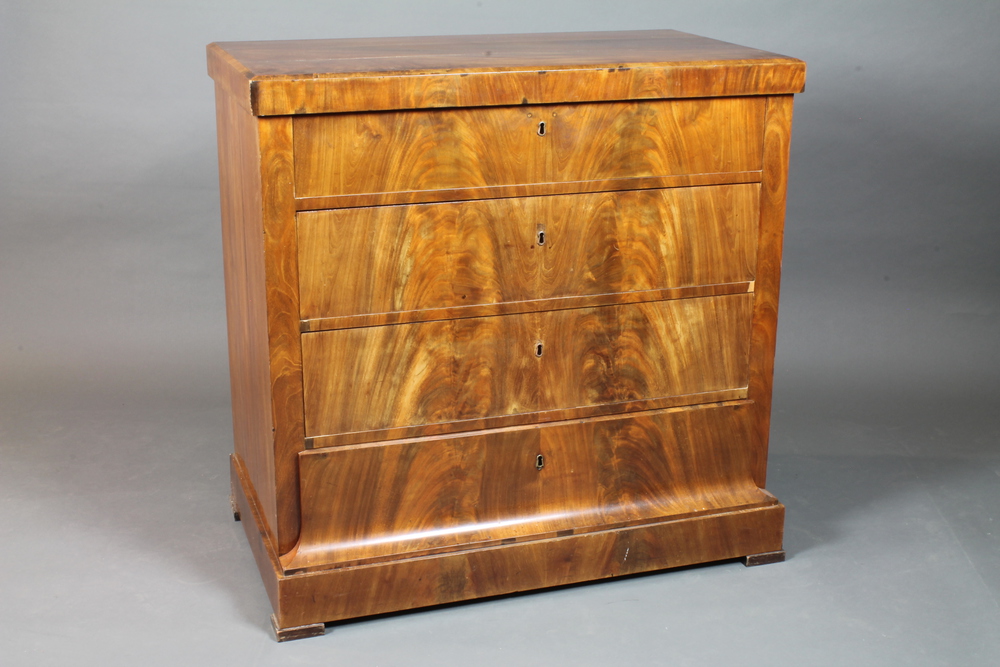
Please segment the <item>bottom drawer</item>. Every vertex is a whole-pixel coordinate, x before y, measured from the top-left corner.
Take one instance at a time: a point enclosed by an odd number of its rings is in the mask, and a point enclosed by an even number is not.
[[[404,440],[302,452],[300,456],[301,530],[299,545],[282,559],[286,572],[332,567],[482,546],[555,537],[776,502],[756,486],[750,477],[751,402],[684,408],[441,437]]]

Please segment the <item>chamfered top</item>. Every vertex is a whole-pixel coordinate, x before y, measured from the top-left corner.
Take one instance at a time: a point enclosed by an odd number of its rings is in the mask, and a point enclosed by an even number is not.
[[[258,116],[436,107],[605,101],[610,100],[795,93],[804,88],[805,64],[800,60],[672,30],[610,32],[344,39],[213,43],[208,46],[209,72],[222,89]]]

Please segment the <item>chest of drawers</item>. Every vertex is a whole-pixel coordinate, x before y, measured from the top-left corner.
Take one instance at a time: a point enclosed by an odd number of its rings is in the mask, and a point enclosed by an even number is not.
[[[723,559],[780,560],[784,507],[764,489],[792,95],[804,87],[805,65],[799,60],[671,31],[211,44],[208,69],[216,84],[224,251],[235,443],[232,459],[233,508],[241,518],[275,612],[271,619],[280,640],[323,632],[323,622]]]

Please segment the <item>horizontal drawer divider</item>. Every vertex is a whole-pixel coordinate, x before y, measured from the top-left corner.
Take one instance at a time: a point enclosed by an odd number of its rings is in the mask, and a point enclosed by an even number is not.
[[[524,301],[505,302],[398,312],[365,314],[300,320],[300,329],[302,333],[467,318],[573,309],[632,303],[640,303],[702,297],[749,293],[754,291],[754,281],[660,289],[581,296],[561,297]]]
[[[653,177],[633,177],[602,180],[520,184],[452,189],[424,190],[304,197],[294,199],[296,211],[367,207],[404,204],[458,201],[598,192],[748,183],[760,182],[762,171],[749,171],[672,175]]]
[[[682,407],[701,407],[745,400],[749,396],[747,387],[598,405],[576,407],[456,421],[307,437],[305,441],[305,449],[316,449],[395,441],[436,436],[449,437],[474,431],[515,427],[532,427],[539,424],[594,418],[616,418],[623,414]]]

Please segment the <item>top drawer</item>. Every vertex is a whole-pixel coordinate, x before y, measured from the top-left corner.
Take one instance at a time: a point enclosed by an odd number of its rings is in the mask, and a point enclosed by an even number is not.
[[[764,99],[752,97],[600,103],[596,104],[493,107],[303,116],[293,118],[295,190],[297,198],[488,187],[754,171],[761,170]]]

